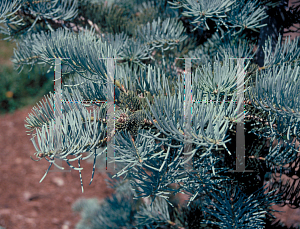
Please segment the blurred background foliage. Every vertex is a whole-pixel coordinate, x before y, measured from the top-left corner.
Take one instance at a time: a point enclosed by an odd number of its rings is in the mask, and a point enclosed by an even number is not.
[[[23,70],[18,74],[20,70],[14,70],[13,65],[10,59],[13,55],[13,49],[16,48],[16,44],[13,42],[11,42],[0,40],[0,84],[0,115],[7,113],[13,113],[17,109],[30,105],[34,105],[44,97],[49,91],[54,92],[54,86],[53,81],[54,75],[53,70],[46,74],[46,71],[43,66],[34,66],[30,72],[30,66],[25,66]],[[0,35],[0,39],[4,37],[1,33]]]
[[[29,71],[31,66],[24,66],[23,70],[20,72],[21,69],[15,70],[12,62],[10,59],[13,55],[13,49],[16,48],[16,43],[12,41],[4,41],[5,35],[0,34],[0,78],[1,82],[0,87],[0,115],[7,113],[12,113],[16,110],[29,105],[33,106],[44,98],[50,91],[54,93],[54,72],[53,67],[48,74],[49,66],[34,65],[32,70]],[[99,25],[102,34],[110,33],[115,34],[125,31],[129,37],[136,36],[135,31],[136,25],[140,25],[153,20],[158,16],[160,11],[163,6],[157,6],[153,5],[150,9],[146,5],[138,9],[138,13],[132,14],[132,10],[135,9],[136,0],[130,1],[130,7],[121,8],[117,5],[112,4],[113,1],[105,2],[101,0],[89,1],[81,0],[77,18],[72,21],[75,24],[84,27],[88,25],[87,21],[81,18],[89,19],[91,15],[95,15],[92,22]],[[170,52],[181,53],[181,55],[186,54],[191,47],[195,47],[197,39],[190,37],[178,47],[171,51],[169,50],[165,52],[165,56]],[[156,50],[155,59],[160,59],[162,55],[161,50]],[[178,61],[177,66],[183,67],[182,61]],[[115,0],[121,5],[120,0]],[[171,15],[173,10],[169,9]],[[67,78],[66,74],[63,78]],[[54,30],[57,27],[53,26]]]

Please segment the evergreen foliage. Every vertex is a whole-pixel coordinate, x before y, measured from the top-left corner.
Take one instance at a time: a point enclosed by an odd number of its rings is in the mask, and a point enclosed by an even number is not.
[[[258,64],[259,52],[253,51],[253,46],[258,44],[257,38],[267,24],[263,23],[269,17],[268,12],[286,6],[286,1],[228,0],[182,0],[178,1],[152,0],[105,1],[99,0],[54,0],[47,1],[19,0],[11,1],[3,0],[0,6],[0,22],[5,24],[0,32],[7,35],[6,39],[19,41],[12,60],[17,69],[26,65],[45,64],[52,70],[55,62],[48,58],[61,58],[63,69],[62,99],[71,101],[114,100],[118,110],[114,113],[107,114],[109,107],[106,103],[94,103],[92,111],[87,109],[92,105],[84,103],[62,103],[62,148],[55,152],[54,137],[55,124],[54,109],[54,96],[51,92],[33,111],[25,121],[31,135],[38,159],[46,158],[50,165],[42,181],[53,164],[62,169],[53,159],[65,160],[71,168],[79,171],[81,177],[80,161],[93,157],[94,168],[92,174],[92,182],[96,165],[96,159],[104,153],[103,149],[112,139],[107,131],[109,118],[115,117],[115,155],[110,162],[116,162],[117,169],[108,182],[117,192],[111,197],[98,204],[95,200],[80,200],[74,204],[74,210],[82,213],[82,219],[76,228],[269,228],[273,217],[271,206],[277,204],[299,207],[298,187],[296,182],[286,184],[274,180],[270,174],[277,172],[290,176],[297,175],[299,147],[294,146],[299,137],[299,67],[300,49],[299,36],[292,43],[288,38],[282,45],[282,33],[276,37],[268,36],[257,50],[263,49],[263,65]],[[242,161],[236,160],[236,135],[237,123],[243,115],[236,115],[241,103],[235,104],[237,97],[236,82],[240,69],[232,57],[240,58],[245,57],[256,58],[245,61],[245,108],[245,168],[256,172],[229,172]],[[192,81],[192,98],[200,102],[192,103],[191,125],[187,131],[184,112],[188,94],[182,70],[186,67],[183,58],[194,58],[191,71]],[[115,60],[114,79],[114,93],[107,92],[109,73],[104,58],[123,58]],[[299,22],[299,8],[291,7],[285,14],[285,27]],[[178,193],[187,193],[190,197],[185,208],[173,203],[170,197]],[[269,187],[265,188],[264,177],[269,178]],[[78,167],[71,165],[72,161],[78,161]],[[270,146],[266,145],[266,138],[270,138]],[[290,168],[282,167],[289,162]],[[187,151],[186,145],[191,146]]]

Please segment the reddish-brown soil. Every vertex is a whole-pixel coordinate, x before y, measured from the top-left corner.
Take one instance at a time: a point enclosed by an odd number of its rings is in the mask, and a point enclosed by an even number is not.
[[[43,181],[39,183],[49,166],[49,162],[44,159],[38,162],[31,160],[30,155],[35,159],[37,158],[33,155],[36,151],[30,139],[32,137],[26,134],[25,120],[31,112],[32,106],[17,110],[12,114],[0,115],[0,225],[6,229],[29,229],[33,228],[44,229],[73,229],[80,219],[80,215],[73,212],[71,206],[78,198],[95,198],[102,199],[111,195],[115,190],[107,188],[104,178],[107,178],[104,161],[104,168],[101,173],[96,170],[92,184],[88,185],[91,179],[93,164],[81,160],[83,186],[85,191],[82,194],[79,175],[79,171],[62,172],[53,166],[51,170]],[[69,168],[67,164],[62,165],[67,169]],[[108,165],[108,171],[114,171],[110,169]],[[178,197],[183,194],[177,194]],[[72,164],[77,167],[73,162]]]
[[[62,229],[73,228],[80,219],[80,215],[74,214],[70,206],[79,198],[88,198],[95,197],[100,199],[109,196],[114,190],[106,188],[105,179],[106,175],[96,172],[92,183],[89,187],[92,171],[92,165],[83,160],[81,164],[83,168],[82,175],[84,190],[84,194],[81,191],[79,175],[78,171],[64,172],[49,172],[43,182],[39,183],[49,165],[46,160],[35,162],[30,159],[30,155],[34,155],[35,149],[26,132],[24,119],[31,113],[31,106],[0,117],[0,197],[0,225],[8,229],[23,229],[27,228],[52,229],[57,228]]]
[[[8,229],[29,229],[33,228],[44,229],[73,229],[80,219],[80,215],[73,213],[71,206],[78,198],[90,198],[94,197],[102,199],[110,195],[115,191],[107,188],[104,179],[106,178],[105,171],[102,173],[96,172],[92,184],[88,185],[91,178],[92,168],[92,164],[85,161],[81,161],[83,183],[84,187],[84,193],[81,192],[80,181],[78,172],[73,170],[70,172],[49,172],[47,176],[42,183],[39,183],[49,165],[45,159],[38,162],[31,161],[30,157],[35,152],[35,148],[30,140],[30,136],[26,135],[26,131],[24,119],[31,113],[31,106],[26,108],[18,110],[14,113],[0,116],[0,225]],[[294,210],[286,206],[282,208],[275,206],[274,209],[287,211],[284,213],[274,215],[288,226],[297,224],[300,225],[300,212],[298,208]],[[11,64],[11,61],[6,61],[0,58],[1,64]],[[297,34],[289,34],[294,38]],[[288,4],[291,5],[291,0]],[[184,198],[180,201],[183,202]]]
[[[38,162],[33,162],[29,157],[35,153],[35,149],[26,131],[24,119],[31,113],[31,107],[26,107],[13,113],[0,116],[0,225],[8,229],[29,229],[33,228],[44,229],[73,229],[80,219],[80,215],[73,212],[71,208],[72,204],[79,198],[90,198],[94,197],[101,199],[111,195],[115,191],[106,187],[105,181],[106,175],[104,170],[103,173],[96,172],[92,184],[88,185],[90,181],[92,172],[92,164],[82,160],[81,166],[83,169],[82,173],[84,193],[81,192],[79,175],[78,171],[64,172],[49,172],[43,182],[39,183],[49,165],[45,159]],[[280,218],[284,222],[289,226],[296,223],[300,223],[300,213],[299,209],[293,210],[286,206],[283,208],[276,207],[276,210],[283,210],[288,212],[282,214],[276,213],[276,217]],[[182,194],[180,203],[183,203],[184,197]]]

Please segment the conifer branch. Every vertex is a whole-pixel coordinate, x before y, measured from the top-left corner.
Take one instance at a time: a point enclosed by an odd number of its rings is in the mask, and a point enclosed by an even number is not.
[[[214,224],[222,228],[263,228],[264,223],[263,219],[274,201],[262,194],[257,178],[245,175],[237,176],[224,175],[228,168],[219,168],[219,155],[213,148],[222,144],[229,151],[225,144],[226,131],[234,131],[227,127],[238,120],[234,114],[233,101],[228,106],[224,103],[221,110],[210,104],[193,107],[192,133],[186,133],[182,112],[185,107],[183,94],[185,82],[178,80],[177,75],[184,70],[180,68],[170,72],[170,79],[165,76],[165,70],[171,66],[171,55],[166,59],[167,50],[176,47],[171,53],[174,58],[184,53],[178,46],[183,44],[186,34],[181,34],[185,29],[175,16],[172,23],[165,10],[161,10],[161,19],[140,18],[150,23],[134,28],[130,36],[107,34],[99,39],[78,25],[49,17],[44,20],[36,21],[37,17],[27,12],[18,12],[39,24],[43,23],[60,29],[45,35],[36,35],[34,41],[27,40],[28,47],[16,51],[17,63],[26,64],[44,56],[61,58],[73,57],[68,63],[72,69],[70,73],[77,73],[84,78],[94,82],[89,84],[78,81],[75,86],[69,83],[65,86],[73,92],[65,94],[68,99],[82,101],[83,94],[87,97],[86,101],[105,99],[112,96],[104,95],[105,88],[102,83],[95,83],[96,79],[88,76],[95,74],[104,81],[107,77],[103,63],[98,60],[99,54],[104,57],[113,56],[121,57],[131,66],[117,62],[114,84],[117,104],[120,108],[116,113],[115,137],[118,143],[115,150],[119,154],[116,158],[124,168],[113,177],[124,175],[132,181],[130,189],[121,189],[120,194],[135,193],[135,199],[148,196],[153,198],[160,197],[154,212],[149,207],[149,203],[136,213],[132,211],[133,202],[119,202],[115,199],[105,205],[92,210],[96,213],[90,225],[95,228],[120,227],[129,227],[139,222],[141,227],[166,226],[186,229]],[[230,0],[222,2],[214,0],[206,4],[191,0],[184,0],[170,4],[187,9],[183,13],[188,17],[196,17],[192,23],[198,28],[202,21],[206,28],[212,28],[211,23],[220,31],[221,35],[216,32],[210,40],[189,57],[211,59],[221,50],[223,53],[212,69],[202,60],[198,67],[206,67],[205,76],[213,76],[213,80],[207,77],[197,81],[199,77],[193,78],[193,93],[197,94],[202,91],[211,92],[215,95],[234,88],[237,73],[227,66],[237,67],[227,61],[229,56],[253,56],[247,45],[224,40],[242,40],[241,31],[255,30],[263,26],[260,22],[266,15],[256,1],[249,1],[237,4]],[[104,133],[108,122],[106,115],[107,107],[103,106],[100,110],[94,110],[94,117],[85,108],[87,104],[73,105],[64,105],[63,117],[64,145],[57,152],[53,151],[53,132],[54,128],[53,103],[50,99],[48,103],[27,120],[27,129],[36,129],[40,151],[32,138],[38,160],[45,158],[52,166],[55,157],[62,157],[72,168],[80,171],[80,161],[94,154],[94,169],[98,153],[92,151],[104,146],[113,139]],[[244,101],[248,108],[257,108],[254,113],[245,117],[245,121],[258,120],[259,128],[252,128],[259,131],[268,129],[269,122],[273,123],[270,135],[258,135],[268,139],[268,136],[283,138],[283,133],[274,133],[273,128],[290,134],[293,128],[295,133],[297,127],[289,117],[297,117],[297,100],[290,103],[292,107],[283,107],[297,95],[288,74],[280,70],[278,74],[282,81],[287,81],[290,91],[279,94],[279,90],[286,90],[284,83],[270,89],[269,98],[274,98],[278,95],[288,95],[277,109],[274,100],[260,103],[252,93],[251,100]],[[261,68],[255,67],[247,74],[252,77],[255,70],[264,78],[270,79],[270,83],[256,82],[251,88],[265,88],[273,83],[270,68],[286,64],[290,66],[299,58],[300,50],[295,41],[294,44],[277,44],[274,57],[271,53],[271,45],[265,47],[266,64]],[[167,204],[174,207],[166,195],[175,194],[184,191],[192,193],[189,204],[198,198],[203,202],[197,206],[200,214],[194,225],[170,219]],[[295,153],[287,150],[272,149],[267,156],[259,156],[259,146],[255,147],[256,153],[247,157],[259,160],[267,166],[295,159]],[[275,115],[285,113],[287,121],[274,124],[273,117],[266,121],[267,113],[271,108]],[[154,60],[155,49],[162,50],[162,64],[146,63],[150,59]],[[184,163],[193,159],[193,169],[183,169]],[[63,30],[62,27],[78,32],[78,39]],[[100,29],[88,18],[87,23],[99,33]],[[188,149],[184,145],[187,134],[192,147]],[[79,160],[78,168],[73,167],[68,163],[73,160]],[[181,185],[176,191],[167,186],[176,183]],[[227,186],[227,182],[235,183],[237,189]],[[130,3],[130,10],[137,11],[135,4]],[[241,186],[247,194],[238,195]],[[89,156],[82,158],[84,151],[90,152]],[[253,188],[260,194],[251,195]],[[110,26],[115,28],[117,24],[114,20]],[[191,45],[188,51],[196,49],[195,45]],[[74,37],[68,40],[61,34]],[[261,98],[266,91],[259,90]],[[286,195],[283,201],[291,203]],[[141,218],[130,219],[134,214]],[[168,5],[161,0],[158,5]],[[293,76],[295,80],[298,72],[294,71]],[[19,32],[25,32],[26,25]],[[182,160],[187,154],[189,160]],[[248,180],[253,187],[247,187]],[[186,221],[194,221],[189,216]],[[74,159],[65,159],[71,155]],[[189,213],[182,213],[185,218]],[[118,212],[112,216],[111,212]],[[41,3],[35,0],[34,4]],[[133,200],[131,196],[127,199]]]

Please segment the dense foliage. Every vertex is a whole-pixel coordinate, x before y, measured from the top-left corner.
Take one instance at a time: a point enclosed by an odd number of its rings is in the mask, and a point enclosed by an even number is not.
[[[59,58],[63,67],[62,98],[76,103],[62,103],[62,146],[57,150],[55,142],[54,96],[51,92],[26,120],[26,126],[32,134],[32,141],[37,151],[35,155],[39,160],[44,158],[51,164],[61,168],[53,159],[64,160],[81,175],[80,161],[93,157],[94,169],[92,175],[92,182],[97,160],[113,144],[116,155],[109,155],[110,162],[115,162],[117,169],[108,182],[116,190],[116,194],[100,203],[95,200],[80,200],[74,204],[74,210],[81,212],[82,220],[76,228],[270,228],[272,216],[271,205],[278,204],[299,207],[297,182],[286,184],[271,177],[276,171],[289,176],[298,175],[297,165],[299,148],[294,145],[299,136],[299,68],[300,48],[299,39],[282,41],[282,28],[272,35],[263,34],[265,27],[275,27],[267,23],[270,11],[284,13],[285,27],[298,22],[299,7],[282,12],[287,3],[283,1],[220,0],[200,1],[194,0],[172,1],[102,1],[90,0],[70,1],[66,0],[46,1],[5,1],[0,7],[0,21],[8,26],[1,31],[10,39],[20,39],[12,60],[16,67],[39,64],[47,64],[50,71],[54,66],[53,58]],[[245,158],[239,158],[237,151],[237,128],[242,122],[245,128]],[[237,102],[237,82],[243,68],[246,72],[244,93],[245,103]],[[190,198],[185,208],[177,204],[169,198],[179,192],[189,194]],[[229,59],[248,57],[243,66],[236,60]],[[107,101],[103,103],[88,104],[81,102],[94,100]],[[246,171],[231,172],[243,163]],[[112,62],[101,58],[116,58],[113,69],[109,67]],[[243,103],[246,114],[237,113]],[[269,178],[269,187],[264,186],[265,178]],[[110,107],[115,104],[117,111],[111,112]],[[198,58],[190,61],[175,58]],[[78,168],[69,162],[78,161]],[[259,46],[256,53],[253,46]],[[191,102],[189,97],[199,102]],[[22,24],[17,18],[23,18]],[[268,138],[271,144],[266,144]],[[282,166],[290,164],[288,168]]]

